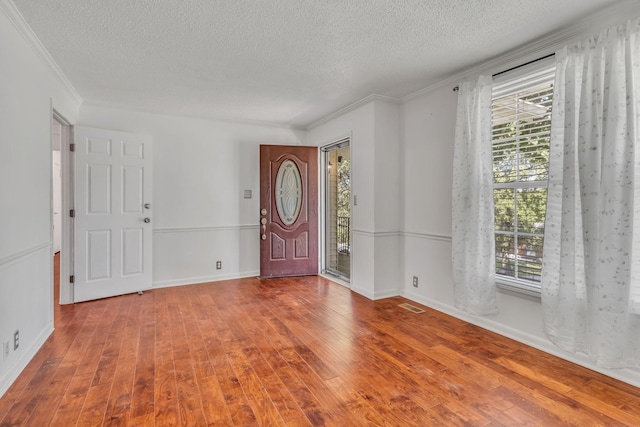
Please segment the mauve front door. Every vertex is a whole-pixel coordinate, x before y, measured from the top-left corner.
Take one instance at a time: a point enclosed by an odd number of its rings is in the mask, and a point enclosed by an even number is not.
[[[260,277],[276,277],[306,275],[315,275],[318,271],[318,153],[317,147],[294,146],[260,145],[260,179],[261,183],[260,200]]]

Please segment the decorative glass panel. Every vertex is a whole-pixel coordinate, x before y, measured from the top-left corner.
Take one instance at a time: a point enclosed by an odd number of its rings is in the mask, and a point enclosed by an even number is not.
[[[286,225],[291,225],[298,219],[302,204],[302,185],[300,173],[295,163],[290,160],[285,160],[281,165],[276,176],[275,191],[276,207],[281,220]]]

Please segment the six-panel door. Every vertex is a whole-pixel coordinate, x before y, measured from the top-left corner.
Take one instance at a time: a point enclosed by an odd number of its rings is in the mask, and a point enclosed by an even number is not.
[[[75,200],[74,255],[74,301],[78,302],[135,292],[150,288],[152,281],[152,225],[151,176],[152,146],[150,137],[114,131],[81,127],[75,127],[75,175],[74,186]]]

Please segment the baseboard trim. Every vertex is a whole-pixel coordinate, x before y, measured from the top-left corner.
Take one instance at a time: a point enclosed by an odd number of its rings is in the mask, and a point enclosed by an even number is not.
[[[39,350],[53,332],[54,331],[53,322],[49,322],[35,340],[20,357],[16,360],[14,364],[10,366],[6,374],[0,378],[0,398],[2,397],[23,371],[31,360],[33,359]]]
[[[375,294],[368,290],[355,286],[354,287],[352,283],[351,290],[352,291],[367,298],[367,299],[374,300],[375,298]]]
[[[205,276],[201,276],[178,279],[174,279],[154,281],[151,289],[165,288],[166,287],[182,286],[212,282],[245,278],[252,277],[256,277],[260,274],[258,270],[251,271],[228,274],[220,274]]]
[[[378,300],[388,298],[395,297],[400,295],[399,290],[395,289],[393,290],[389,290],[377,292],[374,293],[375,297],[374,300]]]
[[[588,359],[586,355],[578,354],[569,354],[555,347],[552,343],[541,338],[509,327],[484,317],[471,315],[448,305],[405,290],[402,295],[406,298],[446,314],[480,327],[499,334],[576,364],[618,380],[627,383],[636,387],[640,387],[640,372],[632,369],[608,369],[596,366]]]

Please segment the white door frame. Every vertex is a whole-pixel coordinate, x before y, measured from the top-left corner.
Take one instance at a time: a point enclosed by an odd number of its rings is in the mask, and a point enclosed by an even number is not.
[[[60,265],[60,304],[70,304],[74,302],[73,284],[71,283],[70,278],[73,274],[74,249],[73,246],[73,220],[70,216],[70,211],[74,208],[73,191],[73,159],[71,153],[71,144],[73,141],[73,126],[61,115],[56,110],[52,108],[51,118],[53,127],[53,120],[58,121],[62,125],[61,146],[61,215],[61,242]],[[51,153],[53,150],[53,140],[52,142]]]
[[[349,132],[330,139],[326,143],[319,145],[319,160],[320,164],[319,173],[320,187],[319,202],[319,226],[320,258],[319,256],[320,263],[319,270],[321,275],[329,279],[346,287],[350,288],[353,281],[352,274],[348,278],[335,275],[327,271],[326,238],[326,227],[327,215],[326,211],[327,203],[326,197],[327,193],[327,172],[326,153],[328,149],[341,143],[346,140],[351,151],[353,140],[352,133]],[[351,181],[351,191],[350,210],[353,214],[354,208],[354,203],[353,179]],[[353,256],[350,256],[350,272],[353,272]],[[351,162],[351,176],[353,177],[353,162]],[[350,239],[353,245],[353,239],[351,234]]]

